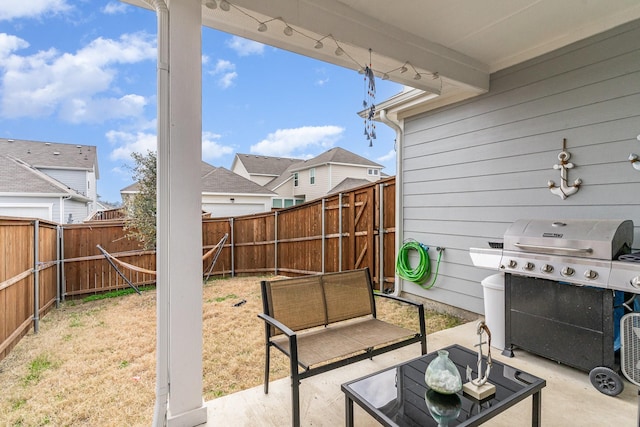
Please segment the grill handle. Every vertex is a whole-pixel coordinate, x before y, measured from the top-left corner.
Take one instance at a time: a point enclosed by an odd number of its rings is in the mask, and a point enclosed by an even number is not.
[[[521,249],[530,250],[536,250],[541,251],[539,250],[558,252],[564,252],[574,254],[578,253],[581,254],[589,254],[593,252],[593,248],[562,248],[554,246],[534,245],[528,244],[514,243],[514,247],[515,246]]]

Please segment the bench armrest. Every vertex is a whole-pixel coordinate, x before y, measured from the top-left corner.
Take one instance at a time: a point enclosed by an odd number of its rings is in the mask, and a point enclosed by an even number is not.
[[[273,326],[281,331],[290,338],[296,335],[294,331],[282,323],[270,316],[261,312],[258,317],[265,321],[269,325]]]
[[[417,308],[418,312],[418,319],[419,323],[420,333],[422,337],[421,345],[422,353],[423,355],[427,353],[426,338],[426,327],[424,306],[420,303],[415,302],[404,298],[392,295],[381,293],[374,293],[375,296],[381,297],[393,300],[413,306]]]
[[[404,303],[411,305],[418,306],[422,306],[422,304],[412,301],[408,299],[388,294],[380,293],[374,293],[375,296],[390,299]]]

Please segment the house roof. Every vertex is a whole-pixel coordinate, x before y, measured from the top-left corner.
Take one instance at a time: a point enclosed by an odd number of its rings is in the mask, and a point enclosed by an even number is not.
[[[275,194],[270,190],[223,167],[215,167],[203,161],[201,163],[202,192],[212,194],[241,194],[264,195],[270,196]],[[134,192],[138,191],[139,184],[136,182],[120,190],[121,193]]]
[[[10,155],[36,168],[69,169],[95,171],[96,178],[99,178],[96,146],[86,145],[57,143],[10,139],[0,139],[0,152],[4,155]]]
[[[238,194],[266,195],[270,196],[276,194],[260,185],[237,174],[223,167],[215,167],[202,177],[202,193],[209,193]]]
[[[291,170],[293,172],[310,168],[326,164],[340,164],[358,166],[380,168],[382,170],[383,166],[379,164],[340,147],[335,147],[311,159],[296,163]]]
[[[41,195],[55,197],[70,196],[74,198],[85,200],[89,199],[71,189],[67,186],[20,160],[10,155],[0,154],[0,193],[13,193],[23,195]]]
[[[344,192],[353,189],[360,186],[371,184],[371,182],[365,179],[353,178],[346,178],[338,184],[327,193],[330,194]]]
[[[259,175],[272,176],[276,177],[280,175],[289,167],[293,164],[300,162],[302,159],[266,156],[260,155],[236,153],[236,160],[242,163],[249,174],[254,175]]]

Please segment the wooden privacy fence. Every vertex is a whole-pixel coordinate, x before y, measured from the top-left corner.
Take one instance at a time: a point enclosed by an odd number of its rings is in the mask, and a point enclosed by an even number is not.
[[[59,225],[40,220],[0,218],[0,360],[5,357],[17,343],[30,329],[32,325],[37,332],[39,320],[59,299],[58,286],[60,249],[58,243]]]
[[[368,267],[377,289],[385,291],[393,289],[395,261],[395,181],[393,177],[348,191],[278,211],[232,218],[202,218],[203,255],[216,246],[224,235],[229,235],[210,274],[221,276],[279,274],[291,276],[340,271]],[[137,241],[127,238],[123,220],[116,219],[79,224],[59,225],[39,220],[0,218],[0,360],[33,325],[37,332],[37,321],[56,302],[67,297],[73,297],[129,287],[128,283],[117,273],[99,249],[98,245],[120,260],[145,270],[156,271],[156,252],[142,250]],[[122,273],[136,286],[155,283],[155,275],[123,268]],[[207,258],[203,260],[203,272],[209,272],[212,260]]]

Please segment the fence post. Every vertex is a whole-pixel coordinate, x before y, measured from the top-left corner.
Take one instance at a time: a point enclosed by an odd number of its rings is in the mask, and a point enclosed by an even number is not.
[[[338,196],[338,207],[339,217],[338,221],[339,235],[338,239],[339,243],[338,247],[339,271],[342,271],[342,250],[343,230],[343,226],[342,213],[343,207],[342,202],[343,194],[341,191]]]
[[[326,238],[325,227],[325,205],[326,199],[322,197],[321,210],[321,252],[322,256],[321,263],[321,269],[322,273],[325,273],[325,242]]]
[[[231,254],[231,276],[235,278],[235,261],[234,257],[235,247],[234,242],[235,244],[234,237],[234,219],[232,216],[230,219],[229,217],[230,225],[230,234],[231,240],[230,244]]]
[[[61,281],[60,286],[60,294],[61,300],[63,303],[66,299],[66,275],[65,271],[66,267],[65,261],[64,246],[64,227],[60,224],[60,245],[61,251],[60,258],[61,256],[60,269],[61,267],[60,278]]]
[[[278,275],[278,211],[275,211],[274,214],[274,275]]]
[[[379,213],[379,249],[378,253],[379,259],[379,282],[380,292],[384,292],[384,230],[385,232],[384,224],[384,184],[380,183],[379,186],[379,201],[378,205]]]
[[[34,323],[34,333],[39,333],[39,267],[38,263],[39,255],[39,220],[34,220],[34,277],[34,315],[33,319]]]
[[[61,270],[62,272],[61,264],[62,260],[61,259],[61,249],[62,229],[59,223],[56,227],[56,308],[59,308],[60,304],[61,284]]]

